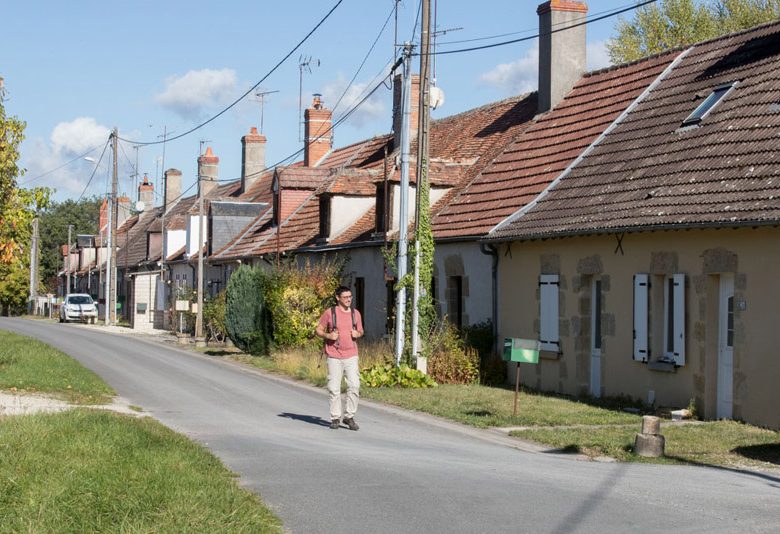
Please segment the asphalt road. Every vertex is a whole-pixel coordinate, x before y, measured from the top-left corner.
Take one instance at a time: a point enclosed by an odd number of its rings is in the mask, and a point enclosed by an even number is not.
[[[459,431],[433,424],[427,418],[364,405],[357,413],[361,431],[331,430],[327,427],[328,411],[324,391],[292,383],[211,358],[168,348],[126,335],[109,334],[78,326],[1,318],[0,327],[32,336],[63,350],[103,377],[120,395],[169,426],[208,447],[280,516],[287,530],[296,533],[423,533],[714,532],[780,532],[780,476],[713,468],[586,462],[559,455],[523,451],[474,436],[475,431]]]

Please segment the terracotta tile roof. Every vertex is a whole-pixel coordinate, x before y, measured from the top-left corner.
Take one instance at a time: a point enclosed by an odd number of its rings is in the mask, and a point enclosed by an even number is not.
[[[117,245],[119,249],[117,252],[117,266],[122,268],[127,267],[131,268],[142,262],[147,261],[147,232],[154,221],[158,218],[162,211],[162,207],[157,207],[143,212],[137,216],[137,223],[132,226],[129,231],[117,236]]]
[[[780,164],[778,148],[780,123],[780,22],[705,42],[693,47],[643,101],[580,162],[523,215],[490,235],[496,238],[516,237],[523,238],[665,228],[775,224],[780,223]],[[697,126],[681,128],[683,120],[719,85],[739,80],[738,85]]]
[[[184,255],[186,251],[186,245],[169,255],[166,259],[166,261],[174,261],[184,259]]]
[[[317,167],[315,168],[303,167],[278,167],[279,180],[282,188],[287,189],[306,189],[315,190],[321,187],[330,174],[329,169]]]
[[[360,242],[371,241],[375,228],[376,208],[375,205],[365,213],[356,223],[340,234],[331,239],[329,245],[342,245],[354,242]]]
[[[348,169],[344,169],[324,184],[317,192],[353,196],[374,196],[376,193],[376,182],[382,180],[381,172],[375,170],[371,171],[367,170]]]
[[[434,216],[433,227],[436,238],[473,237],[483,235],[504,219],[531,201],[551,182],[628,107],[673,60],[679,52],[662,54],[632,63],[586,74],[559,105],[549,112],[540,116],[518,137],[474,180],[453,200]]]
[[[382,167],[386,147],[388,154],[393,152],[393,134],[387,134],[372,138],[333,150],[317,168],[331,168],[343,167],[357,168]]]

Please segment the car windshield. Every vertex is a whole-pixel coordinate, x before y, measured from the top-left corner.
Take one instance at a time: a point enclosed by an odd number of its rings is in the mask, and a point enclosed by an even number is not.
[[[68,303],[71,304],[92,304],[93,302],[90,296],[72,296],[68,297]]]

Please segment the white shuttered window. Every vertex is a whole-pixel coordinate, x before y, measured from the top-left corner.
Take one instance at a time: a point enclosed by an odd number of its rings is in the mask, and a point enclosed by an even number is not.
[[[649,278],[648,274],[636,274],[634,277],[634,300],[633,323],[633,359],[642,362],[647,362],[649,357],[648,305],[649,285]]]
[[[558,352],[560,347],[559,330],[559,275],[540,275],[540,332],[539,339],[542,350]]]
[[[672,360],[678,366],[685,366],[685,274],[674,274],[666,278],[664,293],[664,355],[667,360]]]

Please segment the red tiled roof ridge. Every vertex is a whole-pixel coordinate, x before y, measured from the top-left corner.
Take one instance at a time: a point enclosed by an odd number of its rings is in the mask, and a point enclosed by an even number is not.
[[[531,91],[517,95],[516,95],[500,100],[488,103],[478,107],[465,110],[459,113],[436,119],[431,119],[431,127],[451,121],[461,120],[465,116],[471,114],[485,111],[492,108],[506,105],[513,102],[519,102],[538,91]]]

